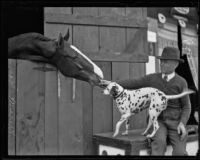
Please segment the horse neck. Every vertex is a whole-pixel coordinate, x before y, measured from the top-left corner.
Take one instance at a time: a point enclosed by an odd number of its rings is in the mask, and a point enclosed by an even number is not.
[[[28,37],[19,36],[13,37],[8,39],[8,57],[11,58],[19,58],[24,55],[22,54],[29,55],[37,55],[45,57],[49,57],[53,55],[53,53],[55,53],[56,48],[55,41],[49,40],[43,40],[33,35],[34,36]]]

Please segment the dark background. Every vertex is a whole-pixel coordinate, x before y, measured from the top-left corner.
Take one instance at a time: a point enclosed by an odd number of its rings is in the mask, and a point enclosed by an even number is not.
[[[8,2],[4,1],[5,2],[1,2],[1,44],[1,70],[1,106],[1,122],[5,122],[1,125],[1,145],[2,151],[1,149],[1,153],[5,154],[3,156],[7,156],[7,137],[8,113],[7,108],[8,104],[7,99],[8,101],[7,94],[8,96],[7,90],[8,82],[7,78],[8,74],[7,69],[8,64],[7,59],[7,38],[20,34],[28,32],[37,32],[42,34],[44,33],[43,26],[44,19],[43,16],[43,6],[39,4],[41,3],[29,2],[23,2],[15,1],[11,2],[7,1]],[[180,65],[178,69],[177,67],[177,72],[187,80],[188,84],[191,89],[194,89],[194,85],[190,71],[188,65],[186,58],[187,57],[181,57],[185,60],[186,64],[184,65]],[[191,103],[194,104],[198,104],[197,99],[198,101],[197,95],[191,97]],[[193,116],[192,114],[191,117],[189,121],[189,123],[195,123]]]

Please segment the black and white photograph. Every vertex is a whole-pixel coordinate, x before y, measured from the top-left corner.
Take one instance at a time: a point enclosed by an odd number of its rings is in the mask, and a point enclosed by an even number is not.
[[[8,156],[86,156],[90,155],[97,156],[171,156],[197,156],[199,152],[199,135],[198,131],[199,119],[199,76],[198,63],[199,57],[199,10],[198,6],[188,7],[180,7],[172,6],[168,7],[108,6],[92,6],[54,5],[48,6],[13,2],[6,6],[5,13],[6,17],[5,26],[9,25],[6,30],[8,65],[8,83],[7,116],[7,148]]]

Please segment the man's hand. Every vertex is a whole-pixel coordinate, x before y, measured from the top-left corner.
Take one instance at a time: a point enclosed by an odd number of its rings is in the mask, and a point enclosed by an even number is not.
[[[197,123],[199,123],[199,120],[198,111],[195,111],[194,116]]]
[[[181,137],[181,141],[184,140],[185,136],[186,138],[187,132],[185,126],[182,122],[180,122],[177,128],[178,133]]]

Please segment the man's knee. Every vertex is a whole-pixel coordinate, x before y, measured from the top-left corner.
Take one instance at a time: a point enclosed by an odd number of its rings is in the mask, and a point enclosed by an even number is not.
[[[177,146],[173,148],[172,156],[173,155],[188,155],[186,150],[184,146],[185,145],[181,146]]]
[[[166,150],[167,144],[166,145],[166,140],[164,139],[158,138],[160,139],[154,139],[151,143],[151,155],[164,155],[164,154]]]

